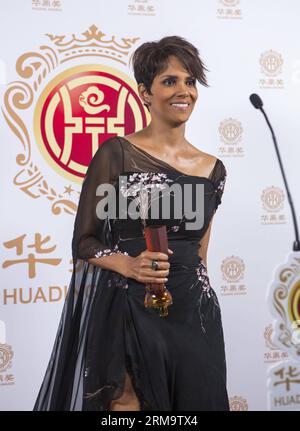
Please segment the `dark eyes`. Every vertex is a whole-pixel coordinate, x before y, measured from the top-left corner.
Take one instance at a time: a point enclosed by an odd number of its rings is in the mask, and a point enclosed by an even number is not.
[[[164,84],[167,83],[173,83],[177,80],[174,78],[168,78],[163,81]],[[196,85],[196,79],[189,79],[187,82],[188,84],[192,86]],[[166,85],[169,86],[168,84]]]

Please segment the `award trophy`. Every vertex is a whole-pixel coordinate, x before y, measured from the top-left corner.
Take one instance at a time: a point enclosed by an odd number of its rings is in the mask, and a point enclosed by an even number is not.
[[[145,296],[144,303],[145,307],[149,307],[158,308],[160,317],[166,317],[168,314],[168,306],[173,303],[172,299],[172,295],[166,287],[164,283],[160,284],[154,283],[147,283],[145,286]],[[144,227],[144,234],[146,241],[147,250],[152,251],[159,251],[168,254],[168,241],[167,234],[166,225],[153,225],[151,226]]]

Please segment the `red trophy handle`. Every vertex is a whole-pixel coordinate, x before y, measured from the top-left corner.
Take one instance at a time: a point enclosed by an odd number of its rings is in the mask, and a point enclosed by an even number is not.
[[[158,308],[161,317],[166,317],[168,314],[168,306],[172,304],[172,298],[171,294],[166,287],[164,283],[160,284],[154,283],[147,283],[145,289],[146,291],[144,303],[145,307],[151,307]],[[147,250],[152,251],[158,251],[163,253],[168,254],[168,241],[166,225],[152,225],[144,228],[144,233],[146,241]]]

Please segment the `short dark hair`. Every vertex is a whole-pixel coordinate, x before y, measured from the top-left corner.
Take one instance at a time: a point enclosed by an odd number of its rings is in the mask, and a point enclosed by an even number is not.
[[[208,87],[205,71],[208,71],[200,57],[198,49],[192,44],[182,37],[178,36],[167,36],[158,41],[148,42],[144,43],[135,50],[130,59],[131,62],[132,60],[135,79],[138,84],[143,83],[148,93],[152,95],[151,90],[152,83],[156,75],[157,75],[166,69],[169,56],[174,55],[180,60],[188,72],[199,81],[201,85]]]

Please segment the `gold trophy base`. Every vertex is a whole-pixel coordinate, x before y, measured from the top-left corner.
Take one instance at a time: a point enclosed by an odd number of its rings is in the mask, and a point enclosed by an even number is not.
[[[158,308],[160,317],[164,317],[168,316],[168,306],[172,304],[172,295],[163,283],[158,284],[156,283],[147,283],[145,287],[145,294],[144,303],[145,307],[149,307]],[[159,251],[168,255],[168,241],[166,225],[152,225],[144,227],[144,234],[146,242],[147,248],[150,251]]]
[[[146,292],[144,300],[144,306],[151,308],[157,308],[159,312],[159,317],[164,317],[168,316],[168,307],[173,303],[171,295],[164,284],[161,289],[153,289],[149,283],[146,287]]]

